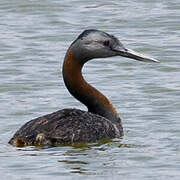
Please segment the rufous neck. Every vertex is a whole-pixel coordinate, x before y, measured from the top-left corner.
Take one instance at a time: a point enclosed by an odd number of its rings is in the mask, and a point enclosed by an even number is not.
[[[82,103],[87,106],[89,112],[100,115],[112,121],[119,121],[119,116],[115,109],[108,99],[101,93],[96,89],[86,82],[83,77],[81,72],[83,65],[76,59],[75,55],[71,49],[71,47],[66,54],[64,61],[63,68],[63,76],[65,84],[70,93],[77,99]]]

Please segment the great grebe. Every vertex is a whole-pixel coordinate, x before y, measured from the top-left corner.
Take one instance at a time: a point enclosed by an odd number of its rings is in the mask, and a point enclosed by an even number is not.
[[[114,36],[102,31],[91,29],[89,29],[80,34],[76,40],[72,43],[67,51],[64,61],[63,68],[63,76],[66,87],[73,96],[88,108],[88,112],[76,109],[63,109],[58,111],[32,120],[28,122],[19,129],[10,140],[9,143],[15,146],[38,145],[45,145],[52,146],[60,144],[78,142],[94,142],[103,139],[110,139],[122,136],[123,134],[123,129],[120,117],[115,109],[108,99],[100,92],[85,81],[81,71],[84,64],[88,61],[95,58],[105,58],[115,56],[121,56],[138,60],[143,61],[158,62],[158,60],[147,57],[124,47],[120,41]]]

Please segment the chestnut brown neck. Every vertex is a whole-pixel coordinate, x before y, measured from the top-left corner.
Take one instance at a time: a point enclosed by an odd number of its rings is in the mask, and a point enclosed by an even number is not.
[[[120,120],[119,116],[115,109],[108,99],[101,93],[96,89],[86,82],[83,77],[81,72],[83,65],[75,58],[75,54],[73,52],[70,47],[66,55],[63,66],[63,76],[65,84],[70,93],[77,99],[82,103],[87,106],[89,112],[100,115],[110,120],[115,122],[119,122]]]

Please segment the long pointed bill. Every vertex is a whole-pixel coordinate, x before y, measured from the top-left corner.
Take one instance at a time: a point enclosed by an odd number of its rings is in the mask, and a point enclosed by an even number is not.
[[[134,59],[139,61],[150,62],[157,62],[155,63],[161,62],[155,59],[144,55],[134,51],[130,49],[124,48],[125,49],[120,48],[122,49],[118,51],[117,49],[117,51],[120,56],[124,56],[125,57]]]

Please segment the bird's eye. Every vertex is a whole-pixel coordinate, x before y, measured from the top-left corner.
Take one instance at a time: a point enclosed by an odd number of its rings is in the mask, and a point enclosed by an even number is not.
[[[103,42],[104,46],[109,46],[110,42],[108,39],[107,41],[105,41]]]

